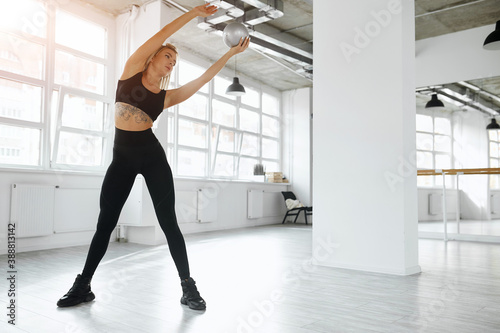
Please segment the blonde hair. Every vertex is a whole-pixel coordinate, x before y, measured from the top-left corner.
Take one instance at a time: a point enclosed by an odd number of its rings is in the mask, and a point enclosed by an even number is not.
[[[165,43],[167,44],[163,45],[150,55],[146,61],[144,66],[143,71],[146,71],[150,63],[155,56],[163,50],[168,48],[169,49],[175,52],[178,58],[178,53],[177,48],[173,45],[169,43]],[[161,78],[159,88],[162,90],[167,90],[170,80],[170,74]]]

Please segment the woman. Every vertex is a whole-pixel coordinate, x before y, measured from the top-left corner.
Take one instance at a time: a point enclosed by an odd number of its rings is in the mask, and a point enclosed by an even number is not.
[[[86,262],[82,273],[78,275],[71,289],[56,304],[61,307],[72,306],[93,300],[95,296],[91,290],[90,283],[93,275],[107,248],[111,234],[116,226],[120,212],[129,194],[137,174],[141,173],[144,177],[153,202],[160,226],[165,234],[169,248],[180,277],[183,292],[181,303],[187,305],[192,309],[201,310],[206,309],[206,303],[200,295],[190,274],[185,242],[177,223],[174,207],[174,191],[172,174],[163,149],[151,130],[154,121],[163,110],[186,100],[212,79],[225,65],[232,56],[244,51],[249,46],[249,38],[241,39],[239,44],[231,49],[198,78],[177,89],[166,90],[171,73],[176,63],[177,55],[176,48],[170,44],[162,45],[165,40],[196,16],[207,17],[218,11],[215,6],[207,4],[192,9],[167,25],[136,50],[127,61],[117,86],[115,110],[115,135],[113,151],[113,159],[106,173],[101,190],[100,209],[96,232],[92,240]]]

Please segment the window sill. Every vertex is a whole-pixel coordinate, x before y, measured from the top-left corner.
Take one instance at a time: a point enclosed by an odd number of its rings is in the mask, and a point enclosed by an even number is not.
[[[61,175],[70,175],[87,176],[85,175],[92,176],[104,176],[106,170],[97,170],[93,171],[83,170],[67,170],[69,169],[63,170],[54,169],[32,168],[28,167],[24,168],[16,166],[17,167],[8,167],[2,166],[4,167],[0,167],[0,173],[31,173],[52,175],[56,174]]]
[[[212,178],[204,178],[184,177],[180,177],[178,176],[173,178],[175,179],[173,180],[180,181],[204,182],[215,182],[238,183],[251,184],[260,185],[281,186],[285,185],[286,186],[291,185],[291,183],[276,183],[260,181],[251,180],[239,179],[234,179]]]
[[[81,176],[100,177],[104,177],[106,170],[87,171],[85,170],[67,170],[45,169],[40,168],[0,167],[0,173],[27,173],[38,174],[55,175],[53,174],[62,175]],[[290,183],[276,183],[252,180],[238,179],[209,178],[182,177],[176,176],[173,180],[180,181],[201,182],[208,183],[215,182],[234,183],[253,184],[257,185],[276,186],[287,186],[292,184]]]

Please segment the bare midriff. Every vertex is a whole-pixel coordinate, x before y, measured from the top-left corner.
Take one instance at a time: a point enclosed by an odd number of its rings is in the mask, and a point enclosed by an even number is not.
[[[149,129],[153,126],[153,122],[149,116],[145,112],[138,108],[126,103],[121,102],[117,102],[115,105],[115,126],[119,129],[129,131],[141,131]]]

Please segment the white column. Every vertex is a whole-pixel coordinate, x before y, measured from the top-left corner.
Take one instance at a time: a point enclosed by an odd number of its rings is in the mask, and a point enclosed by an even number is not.
[[[314,78],[313,103],[314,107],[313,168],[314,223],[313,228],[313,256],[316,263],[321,265],[402,275],[414,274],[420,271],[418,263],[417,196],[415,158],[415,72],[414,1],[378,0],[336,1],[318,1],[314,3]]]

